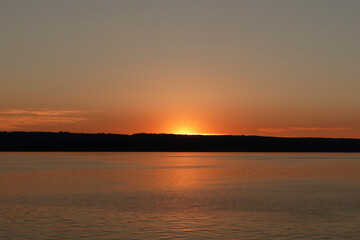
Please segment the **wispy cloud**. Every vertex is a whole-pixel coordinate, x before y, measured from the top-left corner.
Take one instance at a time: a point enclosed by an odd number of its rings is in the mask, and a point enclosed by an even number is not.
[[[18,127],[12,125],[7,123],[1,122],[1,119],[0,121],[0,130],[16,130]]]
[[[0,111],[0,115],[32,115],[49,116],[53,116],[68,115],[85,113],[88,111],[70,110],[26,110],[16,109],[12,109],[10,110],[4,110]]]
[[[259,131],[272,133],[276,133],[290,131],[337,131],[346,130],[350,128],[338,127],[282,127],[280,128],[262,128],[257,130]]]
[[[88,111],[62,110],[31,110],[13,109],[10,110],[0,110],[0,130],[11,130],[18,129],[24,126],[43,125],[51,125],[68,124],[87,121],[89,119],[83,116]]]

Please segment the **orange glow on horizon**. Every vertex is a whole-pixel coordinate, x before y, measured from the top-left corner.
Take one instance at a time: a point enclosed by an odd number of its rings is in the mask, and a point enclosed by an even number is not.
[[[180,129],[182,130],[177,130],[171,133],[174,133],[172,134],[183,135],[198,135],[198,133],[196,133],[190,130],[184,129]]]
[[[196,131],[191,130],[193,129],[187,128],[178,128],[178,129],[171,131],[170,132],[170,133],[178,135],[218,135],[220,134],[207,133],[203,133]]]

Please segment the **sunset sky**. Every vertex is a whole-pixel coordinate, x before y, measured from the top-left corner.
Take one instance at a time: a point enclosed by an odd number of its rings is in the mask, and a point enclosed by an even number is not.
[[[282,136],[343,137],[360,137],[360,1],[304,0],[295,1],[257,0],[241,1],[185,0],[171,1],[139,0],[119,1],[78,1],[0,0],[0,131],[52,131],[124,133],[131,134],[140,132],[155,133],[189,133]]]

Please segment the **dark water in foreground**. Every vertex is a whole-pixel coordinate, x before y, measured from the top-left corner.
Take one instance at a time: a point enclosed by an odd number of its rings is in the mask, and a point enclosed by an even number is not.
[[[360,154],[268,153],[0,153],[0,239],[174,239],[270,239],[360,239]]]

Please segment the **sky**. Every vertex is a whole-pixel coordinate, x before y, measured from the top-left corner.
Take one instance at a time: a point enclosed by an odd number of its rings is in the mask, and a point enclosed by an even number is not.
[[[188,133],[310,137],[335,137],[360,138],[360,0],[337,1],[329,0],[251,0],[247,1],[179,0],[79,1],[0,0],[0,131],[44,131],[97,132],[130,134],[142,132],[151,133]]]

